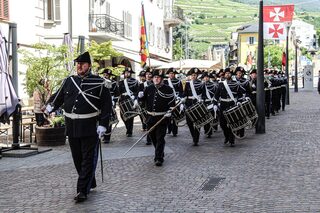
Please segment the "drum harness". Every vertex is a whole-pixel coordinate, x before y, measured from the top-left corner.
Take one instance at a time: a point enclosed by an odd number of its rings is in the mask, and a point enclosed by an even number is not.
[[[170,99],[168,98],[173,99],[171,98],[175,97],[175,93],[171,94],[166,94],[162,92],[155,86],[156,90],[156,94],[157,94],[161,97],[165,99]],[[151,112],[147,111],[147,114],[154,116],[157,116],[164,115],[168,112]],[[169,104],[171,103],[170,101]]]
[[[132,96],[133,92],[129,89],[127,78],[125,79],[124,80],[124,84],[126,92],[127,93],[123,93],[122,95],[126,95],[130,97],[133,101],[135,99],[133,95]],[[139,112],[135,111],[124,112],[123,115],[128,114],[137,114],[137,115],[142,113],[141,110],[140,106],[138,105],[138,111]]]
[[[227,92],[231,99],[236,105],[236,100],[233,95],[228,84],[227,85],[227,80],[224,80],[223,82],[224,86],[227,91]],[[246,135],[245,133],[243,137],[239,137],[237,134],[232,131],[232,132],[236,138],[241,139],[245,138],[246,136]],[[222,99],[220,98],[220,100],[224,100]]]

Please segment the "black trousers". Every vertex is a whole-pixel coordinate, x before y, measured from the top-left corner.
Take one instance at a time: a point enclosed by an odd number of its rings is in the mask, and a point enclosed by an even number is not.
[[[268,117],[269,119],[270,115],[271,101],[271,92],[270,90],[266,90],[265,93],[265,111],[266,117]]]
[[[73,161],[76,168],[78,174],[77,189],[77,193],[81,192],[87,195],[90,191],[90,188],[95,186],[95,173],[98,157],[98,153],[99,143],[98,136],[90,136],[92,137],[74,138],[69,138],[69,143],[71,150]]]
[[[105,143],[108,142],[110,142],[111,134],[110,134],[112,130],[112,125],[109,125],[106,131],[106,135],[105,133],[104,138]]]
[[[126,134],[132,134],[133,130],[133,128],[134,118],[127,119],[126,121],[124,120],[123,115],[120,111],[120,115],[125,124],[126,128]]]
[[[173,135],[177,135],[178,133],[178,127],[175,122],[173,118],[170,118],[170,120],[168,126],[168,133],[171,133],[171,131]]]
[[[225,140],[231,143],[234,143],[235,139],[235,136],[233,134],[231,129],[227,126],[227,122],[223,114],[223,110],[221,110],[220,113],[220,125],[223,131],[225,138]]]
[[[187,124],[191,133],[193,139],[193,143],[196,144],[198,144],[199,143],[200,129],[194,127],[193,123],[189,117],[187,115],[186,118]]]
[[[149,136],[152,141],[153,145],[155,148],[155,155],[154,160],[156,161],[158,160],[162,162],[164,161],[164,155],[165,141],[164,137],[165,138],[167,127],[167,123],[168,123],[167,119],[164,119],[160,124],[149,133]],[[148,128],[148,130],[154,125],[163,117],[161,116],[153,116],[152,118],[151,116],[147,124]]]

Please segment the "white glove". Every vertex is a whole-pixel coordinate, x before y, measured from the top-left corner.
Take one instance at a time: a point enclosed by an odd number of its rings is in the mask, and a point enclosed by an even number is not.
[[[183,105],[186,101],[186,97],[182,98],[181,97],[181,102]]]
[[[252,100],[248,97],[245,97],[245,98],[247,101]]]
[[[207,106],[208,111],[209,110],[215,107],[213,106],[215,105],[211,104]]]
[[[134,97],[136,96],[132,95],[129,97],[133,100],[136,98]]]
[[[171,117],[172,113],[171,115],[171,111],[169,111],[163,116],[168,118]]]
[[[46,112],[49,114],[52,112],[53,108],[50,104],[48,104],[45,109],[45,113]]]
[[[184,109],[184,104],[180,104],[180,111],[181,113]]]
[[[216,112],[218,109],[217,105],[214,105],[213,108],[214,111]]]
[[[137,108],[138,104],[138,101],[136,100],[134,100],[134,104],[133,107],[134,109]]]
[[[112,102],[112,106],[115,106],[115,102],[113,100]]]
[[[256,88],[256,85],[254,84],[252,84],[252,88]]]
[[[241,102],[237,102],[237,104],[235,105],[240,106],[241,104]]]
[[[102,138],[106,131],[106,128],[104,126],[100,126],[100,124],[97,128],[97,133],[100,139],[101,138]]]
[[[138,97],[141,98],[144,96],[144,92],[142,91],[141,90],[138,94]]]

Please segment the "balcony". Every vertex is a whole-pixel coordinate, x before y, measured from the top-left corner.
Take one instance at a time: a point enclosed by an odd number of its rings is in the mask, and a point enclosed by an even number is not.
[[[90,37],[98,42],[102,42],[111,40],[114,41],[123,41],[125,37],[124,36],[124,22],[109,15],[105,14],[89,14],[89,37]]]
[[[182,9],[179,7],[178,7],[174,10],[173,11],[171,7],[165,7],[164,10],[164,25],[168,27],[174,27],[184,22],[185,20],[184,21],[183,9]]]

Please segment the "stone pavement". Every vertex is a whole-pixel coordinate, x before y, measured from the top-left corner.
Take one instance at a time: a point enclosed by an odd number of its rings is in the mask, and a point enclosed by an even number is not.
[[[299,93],[291,92],[290,103],[286,110],[266,121],[266,134],[256,135],[252,129],[245,140],[236,140],[236,148],[223,146],[223,139],[221,129],[210,140],[202,134],[199,147],[193,147],[191,137],[186,127],[181,128],[178,137],[167,136],[166,154],[163,167],[155,167],[153,163],[153,147],[147,146],[142,142],[127,155],[123,158],[123,153],[141,136],[139,119],[136,120],[135,130],[135,138],[125,138],[123,125],[115,130],[112,143],[103,145],[105,182],[101,183],[100,167],[97,168],[98,188],[92,192],[85,203],[75,204],[73,200],[75,193],[77,175],[71,159],[68,145],[52,149],[53,151],[25,158],[1,158],[0,163],[0,212],[320,212],[320,142],[320,96],[315,92],[305,92],[300,89]],[[201,190],[211,184],[213,190]]]

